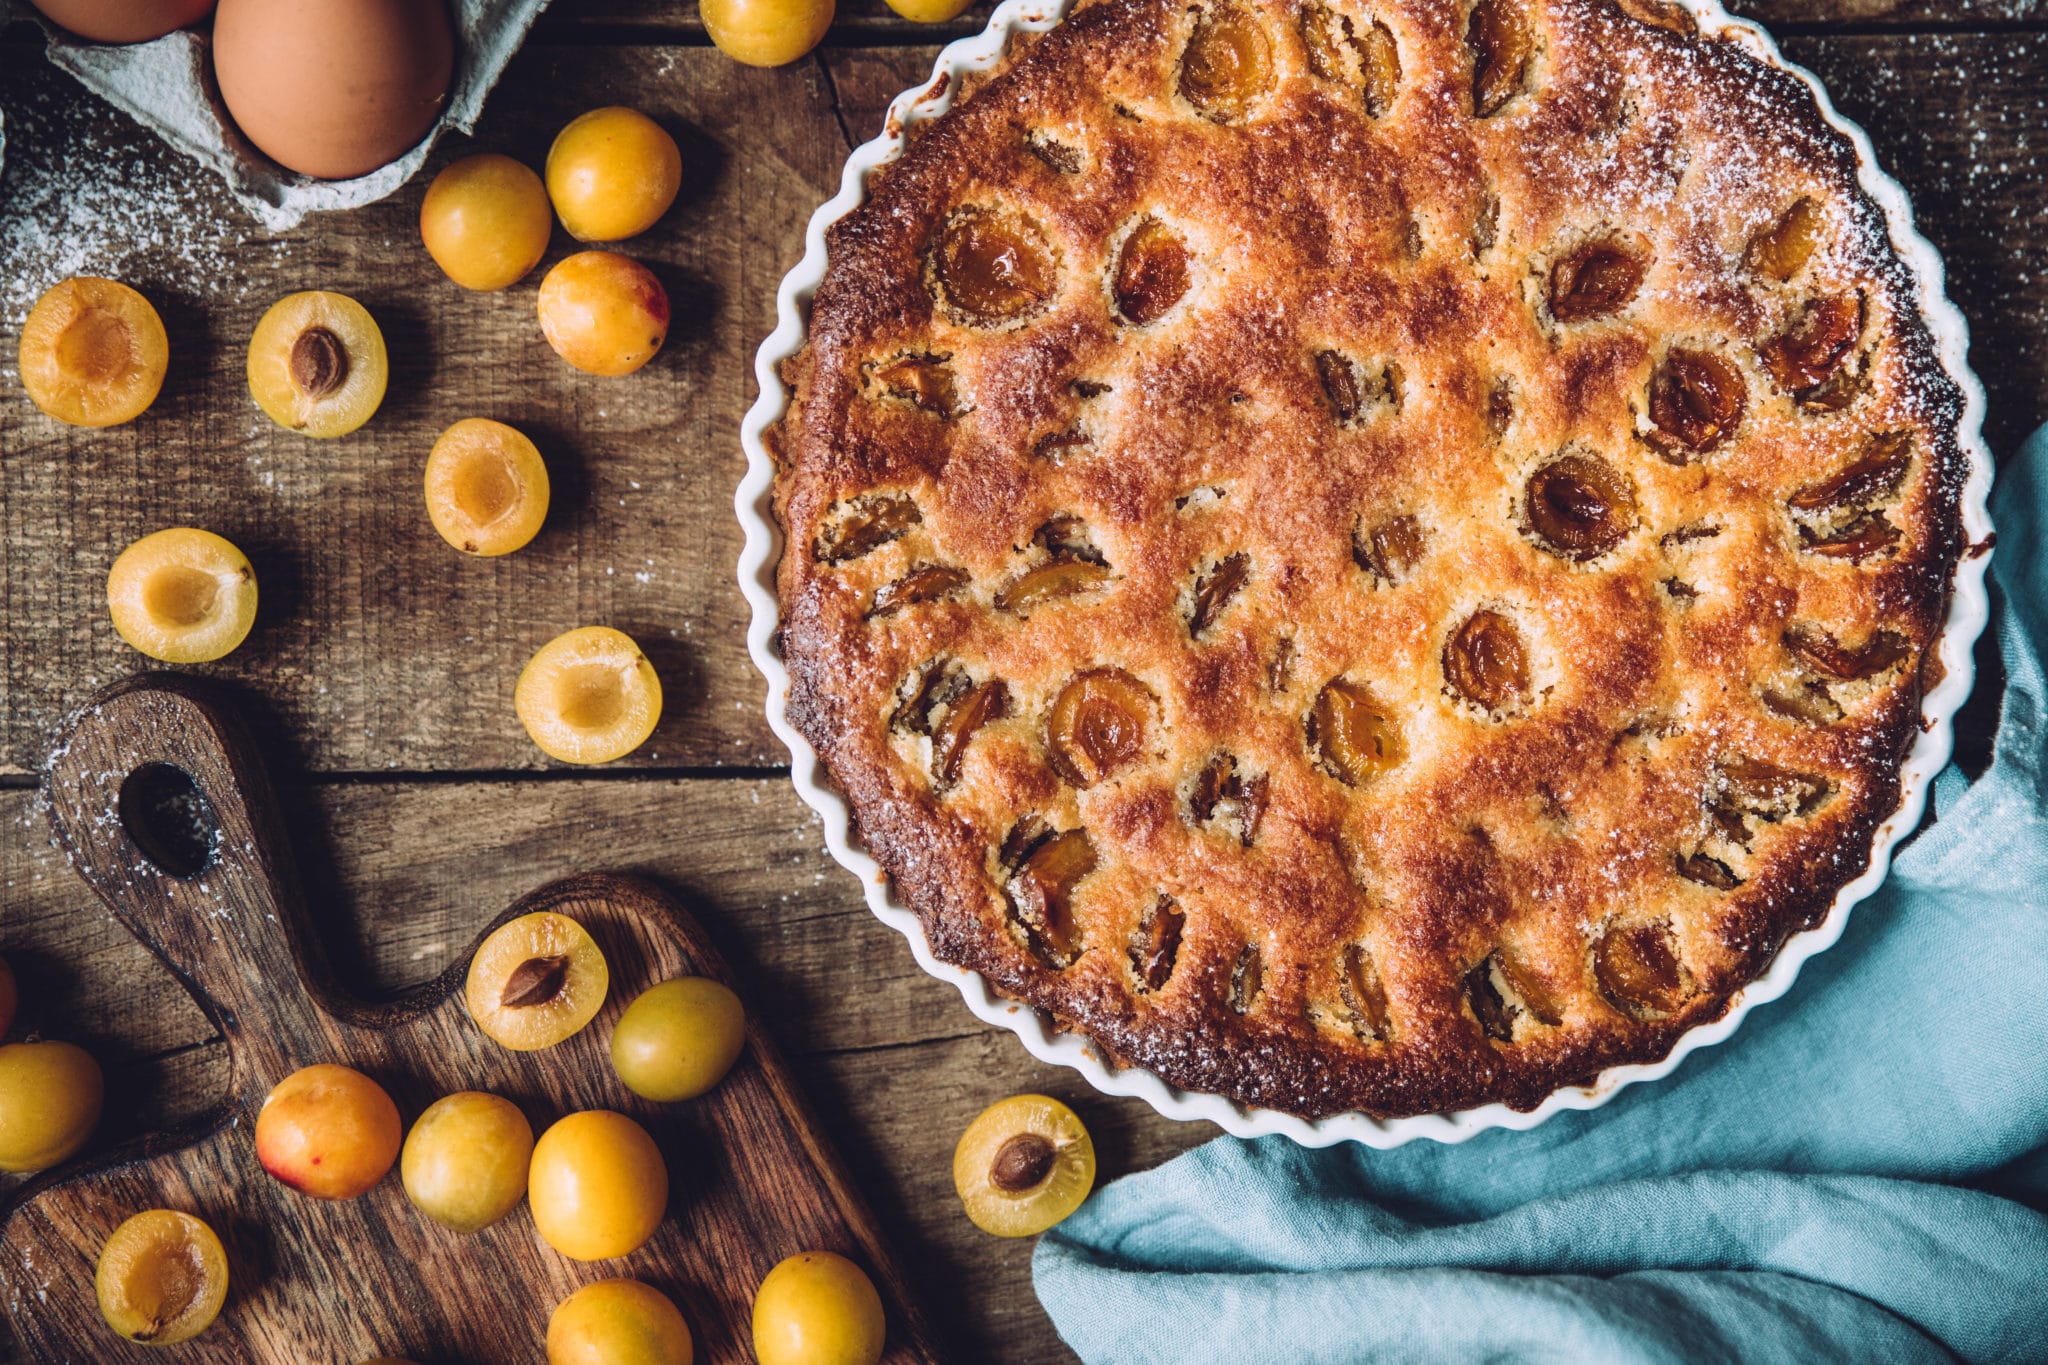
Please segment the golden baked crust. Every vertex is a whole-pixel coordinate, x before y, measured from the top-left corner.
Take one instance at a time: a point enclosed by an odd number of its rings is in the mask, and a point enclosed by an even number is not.
[[[1868,864],[1876,825],[1894,810],[1960,547],[1960,394],[1940,366],[1880,212],[1857,187],[1855,155],[1798,82],[1651,0],[1202,0],[1108,0],[1079,10],[928,129],[836,227],[779,445],[780,588],[793,717],[850,801],[858,833],[921,919],[932,950],[1175,1085],[1300,1114],[1411,1114],[1499,1101],[1524,1109],[1612,1064],[1659,1059],[1683,1031],[1713,1017]]]

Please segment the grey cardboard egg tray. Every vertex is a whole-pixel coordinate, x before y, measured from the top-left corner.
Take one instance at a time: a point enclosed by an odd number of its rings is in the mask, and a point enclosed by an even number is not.
[[[267,228],[279,232],[297,225],[308,213],[357,207],[387,197],[417,173],[444,130],[471,131],[491,90],[549,0],[449,0],[457,38],[457,59],[449,97],[440,119],[424,139],[398,159],[365,176],[345,181],[319,181],[285,170],[261,154],[236,130],[222,103],[212,75],[209,37],[205,29],[181,30],[150,42],[125,46],[88,43],[57,28],[26,3],[0,0],[0,26],[12,18],[35,19],[48,34],[47,57],[102,99],[138,120],[178,151],[220,176],[231,195]],[[0,130],[0,154],[4,154],[4,130]]]

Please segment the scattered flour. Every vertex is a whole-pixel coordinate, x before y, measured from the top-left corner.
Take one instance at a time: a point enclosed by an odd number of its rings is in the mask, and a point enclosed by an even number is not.
[[[47,59],[113,106],[130,115],[197,164],[218,175],[239,203],[268,229],[281,230],[294,226],[311,212],[357,207],[387,197],[420,170],[439,135],[451,126],[466,132],[473,128],[489,92],[549,0],[453,0],[459,58],[445,110],[429,137],[396,161],[356,180],[316,181],[283,170],[256,151],[235,131],[210,84],[208,39],[204,31],[179,31],[152,42],[123,46],[80,42],[38,18],[49,38]],[[9,18],[8,0],[0,0],[0,26]]]
[[[81,274],[150,279],[191,295],[214,297],[246,286],[249,252],[287,255],[292,243],[247,240],[261,229],[221,194],[218,180],[154,147],[141,129],[80,94],[66,79],[45,69],[8,82],[0,95],[8,136],[4,168],[0,168],[0,325],[13,332],[41,292],[60,279]]]

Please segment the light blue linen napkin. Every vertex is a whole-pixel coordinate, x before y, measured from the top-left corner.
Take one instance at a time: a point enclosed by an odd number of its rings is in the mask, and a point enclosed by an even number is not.
[[[2002,472],[1995,499],[1994,620],[2008,676],[1994,766],[1973,784],[1951,766],[1935,786],[1939,821],[1901,851],[1885,887],[1853,911],[1841,942],[1809,963],[1786,998],[1758,1009],[1731,1040],[1691,1056],[1670,1079],[1631,1088],[1597,1111],[1561,1114],[1528,1133],[1493,1131],[1456,1147],[1420,1141],[1391,1152],[1221,1138],[1156,1169],[1111,1183],[1038,1245],[1035,1287],[1062,1335],[1087,1362],[1710,1361],[2048,1361],[2048,784],[2044,784],[2042,644],[2048,643],[2048,429]]]

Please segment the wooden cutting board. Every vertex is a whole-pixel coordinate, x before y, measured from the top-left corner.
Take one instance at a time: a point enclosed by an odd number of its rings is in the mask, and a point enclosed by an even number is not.
[[[82,1365],[132,1358],[231,1365],[348,1365],[389,1354],[431,1365],[516,1365],[544,1360],[545,1323],[557,1302],[582,1283],[624,1274],[656,1284],[682,1307],[702,1362],[751,1361],[751,1296],[769,1268],[789,1253],[828,1248],[867,1268],[888,1306],[889,1363],[932,1362],[941,1358],[900,1268],[791,1080],[750,999],[747,1050],[710,1095],[676,1106],[649,1104],[624,1089],[607,1060],[611,1026],[627,1003],[652,983],[686,972],[740,986],[691,916],[651,884],[602,873],[573,877],[536,890],[492,923],[545,908],[569,914],[589,928],[610,963],[611,997],[593,1024],[552,1050],[515,1054],[486,1037],[469,1018],[460,990],[474,944],[431,984],[395,1003],[363,1004],[338,984],[296,888],[272,793],[250,738],[221,697],[189,679],[155,674],[109,689],[70,721],[50,761],[46,790],[58,839],[97,894],[172,970],[218,1027],[231,1053],[229,1091],[218,1106],[176,1131],[152,1134],[39,1177],[0,1205],[0,1303],[31,1360]],[[520,1105],[537,1133],[567,1112],[605,1107],[633,1115],[657,1138],[672,1174],[670,1213],[651,1242],[624,1259],[585,1264],[561,1257],[537,1238],[527,1207],[469,1237],[438,1227],[410,1208],[395,1170],[362,1199],[329,1203],[301,1196],[266,1175],[253,1155],[253,1117],[269,1089],[292,1070],[317,1062],[348,1063],[388,1088],[408,1124],[431,1101],[458,1089],[493,1090]],[[98,1315],[92,1277],[104,1238],[130,1214],[159,1206],[197,1213],[224,1238],[231,1267],[230,1297],[218,1321],[192,1342],[147,1353],[115,1339]]]

